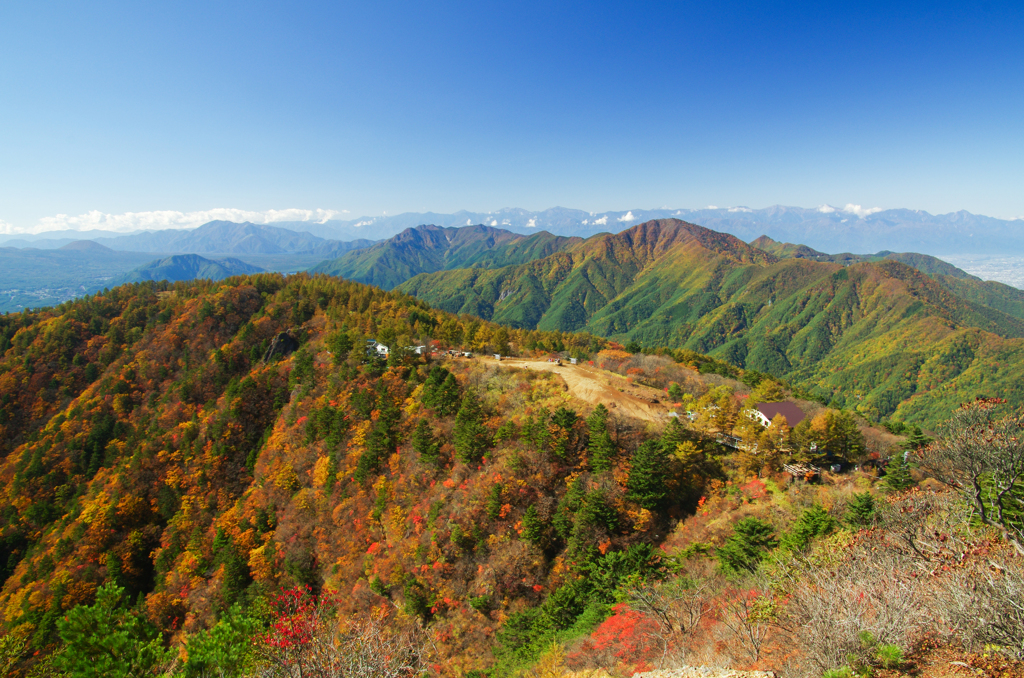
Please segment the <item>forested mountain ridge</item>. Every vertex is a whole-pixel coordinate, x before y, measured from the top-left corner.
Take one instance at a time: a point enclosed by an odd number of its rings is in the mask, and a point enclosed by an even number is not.
[[[148,675],[269,677],[360,661],[365,676],[516,676],[533,666],[613,669],[624,674],[690,653],[726,663],[811,670],[874,661],[879,642],[914,649],[916,628],[935,629],[931,641],[991,646],[992,633],[952,614],[957,598],[932,595],[946,585],[970,592],[970,568],[1019,569],[993,534],[971,527],[948,499],[895,494],[916,484],[907,467],[881,483],[872,471],[814,485],[780,470],[784,462],[903,460],[897,437],[866,426],[852,415],[805,402],[808,417],[792,430],[778,417],[766,429],[740,407],[787,398],[783,384],[685,350],[637,354],[589,334],[516,329],[436,310],[414,297],[324,276],[261,274],[219,281],[130,284],[54,308],[0,317],[0,656],[4,667],[45,676]],[[692,423],[679,417],[640,421],[572,395],[562,377],[539,366],[609,378],[613,396],[638,384],[699,414]],[[810,616],[800,586],[784,595],[753,578],[761,563],[777,558],[788,567],[772,576],[814,577],[820,562],[856,565],[836,572],[826,620]],[[431,340],[465,350],[535,355],[537,368],[490,359],[445,359],[401,350]],[[869,645],[858,632],[866,622],[839,604],[867,589],[873,610],[902,619]],[[637,234],[634,266],[650,260],[670,238],[696,248],[703,234],[658,233]],[[930,539],[945,534],[925,565],[957,563],[931,577],[911,576],[918,564],[902,545]],[[756,602],[764,626],[754,639],[729,621]],[[820,646],[818,629],[829,622],[842,630],[842,653]],[[907,611],[888,601],[895,579],[916,585]],[[584,359],[571,369],[543,361],[552,351]],[[366,352],[370,338],[393,347],[386,362]],[[722,259],[742,262],[752,254],[727,242]],[[927,442],[920,431],[911,431],[909,450]],[[861,563],[889,564],[896,543],[899,570]],[[696,618],[677,606],[691,600]],[[903,661],[889,649],[885,662]]]
[[[530,236],[519,235],[506,230],[483,225],[444,228],[432,225],[423,225],[408,229],[391,238],[366,249],[348,253],[335,260],[326,261],[311,269],[311,273],[325,273],[389,289],[420,273],[478,266],[494,267],[520,263],[543,257],[578,243],[582,239],[556,236],[543,232]]]
[[[780,258],[802,258],[843,264],[847,265],[866,261],[873,262],[884,260],[893,260],[902,262],[932,277],[939,275],[980,281],[980,279],[938,258],[928,255],[910,252],[899,253],[888,251],[883,251],[873,254],[854,254],[850,253],[828,254],[813,249],[804,245],[789,243],[781,243],[773,240],[765,234],[750,243],[753,246],[771,253]]]
[[[718,356],[735,364],[793,379],[840,405],[856,407],[871,418],[895,415],[910,420],[931,421],[960,399],[999,391],[1015,402],[1024,402],[1024,392],[1014,383],[1024,371],[1021,355],[1024,321],[990,307],[956,296],[944,285],[905,264],[890,260],[843,265],[806,259],[781,259],[730,236],[673,219],[646,223],[615,235],[596,236],[571,249],[530,263],[493,270],[460,270],[421,275],[398,287],[452,313],[470,313],[515,327],[587,331],[617,340],[685,348]]]
[[[368,544],[392,539],[389,524],[431,516],[433,498],[419,508],[411,496],[429,497],[433,474],[412,455],[405,471],[394,455],[418,418],[424,360],[402,359],[396,349],[395,370],[365,359],[364,339],[379,338],[398,348],[434,334],[474,349],[506,349],[509,341],[553,350],[598,351],[605,342],[585,335],[509,331],[488,322],[454,318],[407,296],[330,278],[265,274],[226,281],[127,285],[56,308],[0,317],[0,436],[2,448],[0,511],[0,622],[7,631],[20,629],[40,651],[52,647],[62,611],[92,601],[103,581],[117,582],[133,597],[144,593],[147,616],[166,633],[193,632],[207,625],[257,581],[253,596],[273,593],[279,584],[328,584],[358,592],[352,607],[360,608],[371,591],[358,585]],[[463,377],[445,383],[443,404],[434,406],[433,426],[448,427],[468,385]],[[469,478],[474,512],[478,493],[491,491],[491,474],[470,474],[466,466],[455,494],[464,495]],[[392,482],[404,517],[366,522],[375,501],[386,508]],[[440,591],[452,574],[450,568],[419,577],[424,593]],[[542,378],[535,394],[537,404],[563,402],[562,391]],[[295,354],[274,353],[283,332],[301,346]],[[513,586],[514,596],[541,597],[528,586]],[[438,560],[427,541],[415,559]],[[452,447],[438,443],[442,459],[451,464]],[[467,572],[451,584],[463,588],[474,580]],[[450,511],[465,502],[452,498]]]
[[[113,279],[108,286],[115,287],[123,284],[141,282],[149,280],[185,281],[199,278],[213,280],[221,280],[236,275],[244,275],[263,272],[261,268],[254,266],[233,258],[225,258],[212,260],[195,254],[175,255],[148,263]]]
[[[349,242],[324,239],[307,232],[248,222],[211,221],[193,229],[168,229],[121,236],[96,238],[95,242],[116,250],[165,253],[230,254],[272,254],[318,252],[326,256],[371,245],[371,240],[356,240]]]
[[[750,244],[782,258],[800,258],[846,264],[868,261],[877,262],[884,260],[900,261],[928,275],[961,299],[994,309],[1019,319],[1024,319],[1024,291],[996,281],[985,281],[937,258],[915,253],[897,253],[885,251],[870,255],[860,255],[845,253],[832,255],[819,252],[803,245],[776,242],[767,236],[761,236]]]

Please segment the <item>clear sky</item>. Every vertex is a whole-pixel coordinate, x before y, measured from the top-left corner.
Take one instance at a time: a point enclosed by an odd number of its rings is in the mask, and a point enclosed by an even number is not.
[[[65,2],[11,0],[0,4],[0,220],[21,229],[52,215],[230,208],[256,211],[292,208],[331,210],[355,216],[408,211],[490,210],[511,206],[538,209],[559,205],[597,211],[628,208],[847,204],[924,209],[936,213],[962,209],[1004,218],[1024,216],[1024,2],[953,3],[511,2]]]

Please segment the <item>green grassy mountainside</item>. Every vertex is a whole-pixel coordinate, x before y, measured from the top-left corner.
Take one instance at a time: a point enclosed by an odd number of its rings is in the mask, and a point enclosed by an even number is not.
[[[172,255],[140,266],[125,274],[114,279],[111,283],[111,287],[129,283],[165,280],[172,282],[197,279],[221,280],[236,275],[245,275],[262,272],[262,269],[234,258],[226,258],[213,260],[194,254]]]
[[[801,383],[826,400],[857,409],[872,419],[896,415],[909,421],[931,422],[967,398],[997,392],[1024,403],[1021,385],[1024,321],[975,301],[963,299],[932,278],[899,261],[860,262],[851,265],[776,257],[730,236],[676,220],[651,221],[615,235],[596,236],[571,249],[534,262],[492,270],[469,269],[419,275],[398,288],[449,312],[469,313],[516,327],[588,332],[618,340],[691,349]]]
[[[1024,291],[996,281],[984,281],[950,264],[932,256],[915,253],[897,253],[884,251],[871,255],[858,255],[846,253],[831,255],[816,251],[804,245],[795,245],[791,243],[779,243],[766,236],[761,236],[750,244],[782,258],[801,258],[838,263],[847,265],[864,261],[876,262],[886,260],[900,261],[930,276],[952,293],[965,300],[992,308],[1019,319],[1024,319]]]
[[[824,262],[841,263],[845,265],[862,262],[876,262],[884,260],[900,261],[928,275],[934,276],[941,275],[955,278],[979,281],[979,279],[944,261],[933,256],[910,252],[899,253],[888,251],[862,255],[849,253],[831,254],[820,252],[802,244],[784,243],[778,242],[763,234],[749,244],[781,258],[801,258]]]
[[[311,273],[325,273],[389,289],[420,273],[478,266],[495,267],[522,263],[547,256],[581,242],[581,238],[556,236],[543,232],[527,237],[501,229],[481,225],[458,228],[446,228],[430,225],[407,229],[393,238],[368,248],[348,253],[334,260],[326,261],[311,269]]]

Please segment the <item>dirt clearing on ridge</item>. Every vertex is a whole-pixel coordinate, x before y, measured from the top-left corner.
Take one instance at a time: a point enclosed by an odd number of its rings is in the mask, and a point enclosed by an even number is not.
[[[656,389],[629,383],[624,377],[585,365],[557,364],[545,361],[503,358],[499,365],[504,368],[527,369],[551,372],[560,376],[566,384],[570,394],[579,399],[595,405],[602,403],[610,410],[622,415],[653,422],[665,422],[671,409],[666,403],[660,402],[666,395]]]

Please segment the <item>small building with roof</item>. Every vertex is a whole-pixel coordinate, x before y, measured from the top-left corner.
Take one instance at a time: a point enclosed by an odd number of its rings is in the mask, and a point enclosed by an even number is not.
[[[784,416],[788,424],[791,428],[795,426],[805,419],[807,416],[795,403],[788,401],[783,402],[765,403],[758,404],[753,411],[753,415],[763,426],[767,428],[775,417],[780,414]]]

